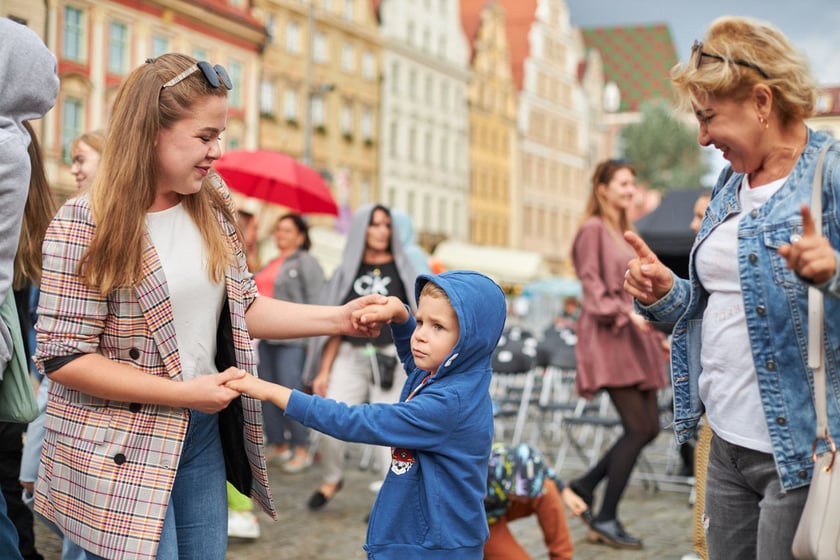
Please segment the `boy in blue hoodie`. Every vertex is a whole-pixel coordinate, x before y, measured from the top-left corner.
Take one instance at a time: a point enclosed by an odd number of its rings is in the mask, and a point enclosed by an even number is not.
[[[408,375],[399,403],[349,405],[296,391],[249,376],[228,383],[229,387],[259,399],[271,401],[302,424],[340,439],[393,447],[391,468],[371,512],[365,547],[370,559],[481,559],[488,530],[484,510],[487,470],[493,438],[492,406],[489,391],[492,355],[504,327],[506,308],[503,291],[488,277],[471,271],[453,271],[435,275],[421,275],[416,279],[417,313],[412,317],[407,306],[394,297],[356,312],[356,319],[363,323],[390,323],[398,355]]]

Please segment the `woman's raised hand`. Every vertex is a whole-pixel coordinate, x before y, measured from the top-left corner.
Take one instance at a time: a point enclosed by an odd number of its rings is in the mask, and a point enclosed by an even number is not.
[[[815,284],[820,284],[829,280],[835,275],[837,267],[837,261],[835,252],[827,239],[817,232],[810,210],[807,205],[802,205],[800,210],[802,218],[802,233],[791,239],[791,243],[779,247],[778,252],[786,261],[787,267],[795,272],[801,277]]]
[[[634,250],[637,256],[629,261],[625,273],[624,290],[645,305],[652,304],[669,292],[673,285],[673,274],[670,269],[663,265],[658,258],[638,235],[631,231],[625,231],[624,237]]]

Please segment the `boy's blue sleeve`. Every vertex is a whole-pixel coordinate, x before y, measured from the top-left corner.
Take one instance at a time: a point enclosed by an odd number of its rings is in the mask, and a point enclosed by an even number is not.
[[[380,403],[349,406],[343,403],[293,390],[284,414],[311,428],[341,440],[385,446],[404,447],[421,450],[438,448],[450,438],[453,424],[458,425],[461,406],[458,398],[446,397],[442,392],[424,391],[420,397],[404,402],[394,404]]]
[[[415,369],[415,365],[411,351],[410,342],[411,338],[416,326],[416,321],[409,310],[409,316],[408,320],[401,324],[391,324],[392,335],[399,359],[407,372],[411,372]]]

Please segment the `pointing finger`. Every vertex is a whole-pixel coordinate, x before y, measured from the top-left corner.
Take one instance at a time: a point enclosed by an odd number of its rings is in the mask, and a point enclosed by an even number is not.
[[[631,246],[634,250],[639,258],[646,261],[651,262],[656,258],[655,254],[650,249],[642,239],[635,233],[631,231],[624,231],[624,238]]]
[[[802,236],[815,235],[816,231],[815,224],[810,209],[807,205],[803,204],[800,209],[802,218]]]

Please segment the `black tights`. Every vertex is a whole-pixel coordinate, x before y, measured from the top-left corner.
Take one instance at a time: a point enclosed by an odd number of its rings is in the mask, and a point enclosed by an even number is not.
[[[580,489],[592,493],[599,482],[606,477],[607,484],[601,508],[594,520],[603,521],[616,518],[618,504],[624,491],[641,450],[657,436],[660,430],[656,390],[642,391],[635,387],[618,387],[606,389],[622,423],[623,433],[593,468],[576,482]]]

